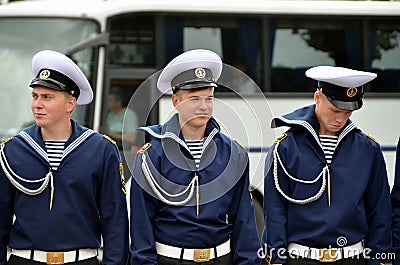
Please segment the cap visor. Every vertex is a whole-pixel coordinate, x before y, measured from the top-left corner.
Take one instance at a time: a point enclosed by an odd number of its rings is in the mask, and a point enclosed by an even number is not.
[[[188,84],[178,88],[180,89],[187,90],[200,88],[211,87],[217,87],[217,84],[213,83],[215,82],[210,82],[198,81],[200,82],[196,82]]]
[[[362,99],[355,101],[341,101],[332,99],[328,97],[328,99],[332,104],[338,108],[343,110],[347,110],[352,111],[360,109],[362,107],[363,103]]]
[[[30,83],[30,87],[42,86],[45,87],[52,89],[58,90],[61,91],[66,91],[64,90],[55,84],[48,82],[44,80],[36,80]]]

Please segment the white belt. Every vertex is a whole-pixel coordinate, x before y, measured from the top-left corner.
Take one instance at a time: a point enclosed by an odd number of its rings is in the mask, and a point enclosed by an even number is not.
[[[157,242],[156,243],[157,254],[163,256],[176,259],[180,259],[182,253],[182,259],[187,260],[198,262],[206,262],[210,260],[215,258],[215,251],[216,253],[216,257],[221,257],[231,252],[230,244],[230,240],[227,241],[215,247],[203,249],[189,249],[171,246],[167,245]]]
[[[90,258],[97,257],[98,253],[98,249],[82,249],[64,252],[48,252],[37,250],[23,250],[11,249],[11,254],[19,257],[32,260],[49,264],[61,264],[85,260]]]
[[[318,260],[321,262],[333,262],[344,258],[348,258],[359,255],[359,254],[363,253],[364,249],[362,241],[352,245],[339,248],[324,248],[320,249],[316,248],[312,248],[294,243],[289,243],[288,247],[288,251],[289,255],[299,256],[305,258],[313,259],[314,260]]]

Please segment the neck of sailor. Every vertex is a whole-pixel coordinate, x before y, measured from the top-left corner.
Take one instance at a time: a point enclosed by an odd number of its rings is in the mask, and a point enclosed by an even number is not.
[[[187,125],[184,125],[181,129],[183,135],[185,140],[201,140],[204,138],[205,132],[205,127],[201,129],[192,127]]]
[[[55,141],[68,140],[72,133],[72,125],[70,120],[68,123],[65,123],[60,126],[56,127],[45,128],[41,128],[41,132],[42,138],[45,141]]]

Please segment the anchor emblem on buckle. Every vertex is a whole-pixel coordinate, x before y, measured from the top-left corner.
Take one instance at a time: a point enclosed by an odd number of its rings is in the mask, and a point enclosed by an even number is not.
[[[210,259],[210,249],[195,249],[194,252],[194,259],[193,257],[194,262],[208,262]]]

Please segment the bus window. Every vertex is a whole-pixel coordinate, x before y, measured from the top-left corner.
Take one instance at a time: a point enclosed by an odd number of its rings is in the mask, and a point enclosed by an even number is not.
[[[148,15],[133,15],[118,16],[109,20],[110,38],[110,45],[108,51],[108,62],[110,65],[123,66],[155,66],[155,50],[154,27],[154,16]]]
[[[315,86],[305,78],[304,74],[307,69],[313,66],[322,65],[343,66],[360,69],[362,65],[362,52],[357,47],[361,47],[361,23],[354,20],[339,20],[313,19],[309,18],[305,19],[289,18],[287,19],[281,19],[271,20],[271,40],[272,45],[271,66],[271,83],[272,91],[277,92],[294,92],[315,91]]]
[[[186,17],[165,17],[165,38],[166,62],[170,60],[182,52],[200,48],[212,50],[221,56],[224,63],[237,67],[248,75],[260,86],[262,78],[261,55],[261,23],[261,19],[236,17],[223,15],[220,16],[216,15],[207,17],[195,16],[191,15]],[[220,87],[215,92],[229,92],[230,89]]]
[[[105,109],[105,121],[102,127],[102,131],[114,139],[121,151],[123,148],[131,150],[135,149],[139,141],[136,137],[136,130],[139,126],[143,126],[146,122],[140,119],[139,114],[142,113],[142,106],[137,104],[133,105],[129,105],[129,102],[138,87],[139,87],[143,80],[131,80],[113,79],[110,83],[110,88],[106,98],[105,98],[107,109]],[[126,145],[122,146],[122,141]]]
[[[183,34],[184,38],[183,43],[183,50],[188,51],[194,49],[207,49],[212,50],[220,56],[224,56],[222,54],[222,45],[221,41],[222,37],[221,30],[220,28],[204,27],[201,28],[197,27],[185,27]]]
[[[397,19],[396,21],[375,21],[372,28],[373,30],[370,37],[372,58],[372,68],[374,72],[378,74],[377,78],[371,82],[371,91],[376,92],[400,92],[400,66],[399,62],[400,56],[400,24]]]
[[[143,143],[143,136],[138,134],[136,129],[144,124],[142,113],[142,106],[138,104],[129,104],[130,100],[137,89],[144,80],[122,79],[111,79],[108,91],[103,100],[105,107],[103,113],[103,124],[101,127],[101,133],[107,134],[109,136],[115,141],[122,155],[121,156],[124,167],[124,174],[126,178],[129,178],[130,174],[129,168],[133,163],[135,155],[139,148]],[[143,105],[147,103],[142,101]]]
[[[2,120],[0,127],[0,141],[19,132],[22,129],[33,124],[34,120],[31,112],[30,105],[31,93],[29,88],[29,84],[33,77],[31,69],[31,60],[33,55],[40,50],[49,49],[65,53],[67,49],[73,45],[96,35],[100,29],[98,24],[93,20],[78,18],[71,19],[62,17],[47,18],[39,17],[17,17],[12,18],[2,17],[8,12],[0,12],[0,34],[1,38],[0,47],[0,70],[1,74],[0,83],[1,90],[0,101],[0,113]],[[93,87],[95,85],[94,76],[91,68],[94,67],[93,63],[85,65],[85,74],[88,74],[89,81]],[[87,120],[81,124],[88,126],[93,126],[88,122],[93,118],[89,118],[92,114],[88,113],[80,117]],[[13,112],[13,115],[7,115],[12,110],[18,110]],[[79,61],[78,66],[84,66]],[[86,62],[93,60],[92,58]]]
[[[91,84],[94,84],[94,80],[95,74],[94,72],[96,68],[95,55],[95,48],[89,48],[78,52],[73,55],[71,59],[76,62],[85,75],[87,77]],[[73,113],[72,117],[82,125],[86,127],[90,127],[93,122],[92,114],[94,110],[94,104],[89,104],[87,105],[77,105]]]

